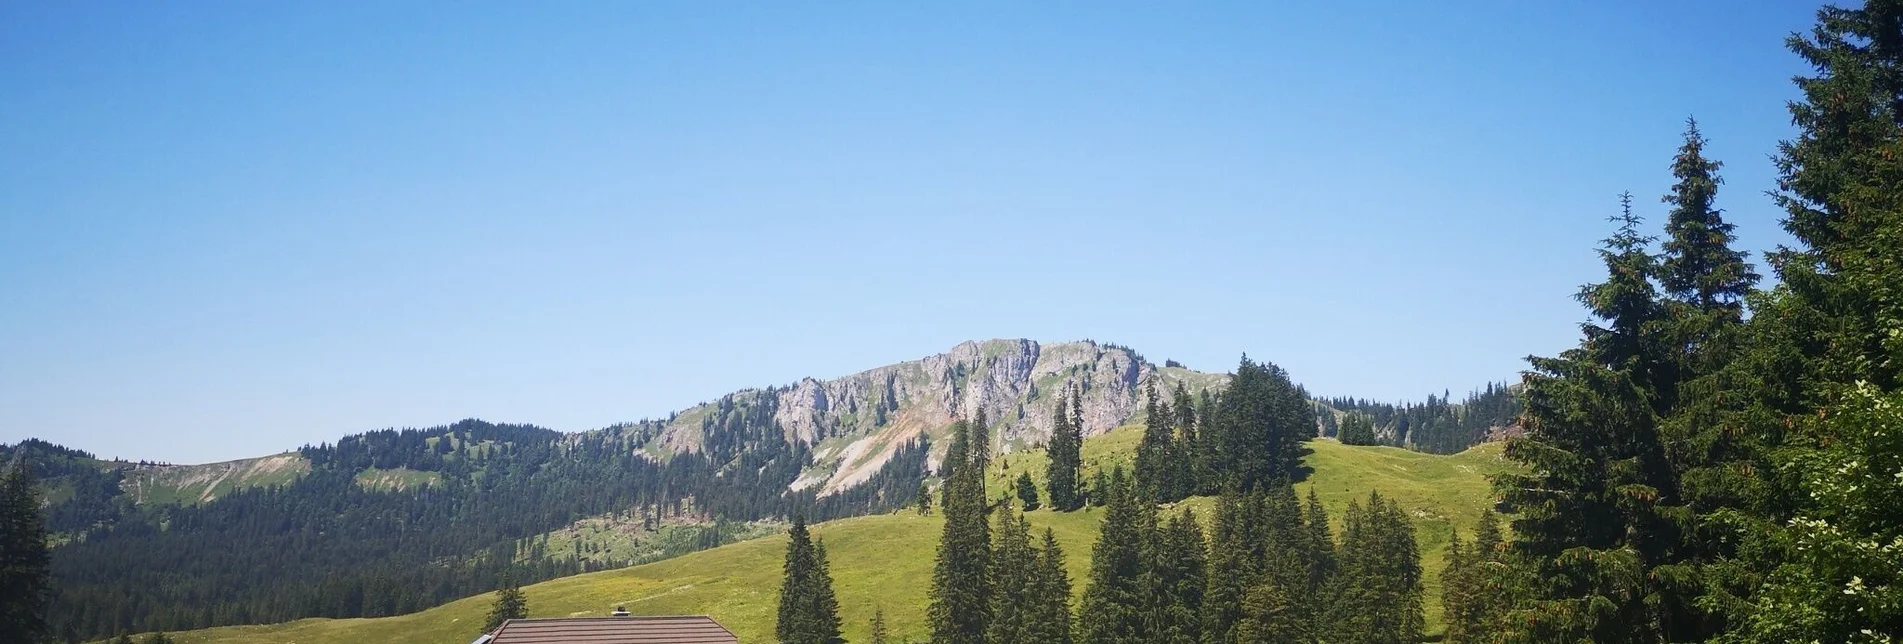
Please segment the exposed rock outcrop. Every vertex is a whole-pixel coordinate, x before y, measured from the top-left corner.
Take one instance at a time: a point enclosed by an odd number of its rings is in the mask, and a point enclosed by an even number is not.
[[[938,443],[955,420],[975,418],[981,410],[990,425],[993,449],[1001,453],[1041,444],[1048,438],[1057,401],[1069,387],[1081,392],[1085,434],[1098,435],[1137,418],[1143,407],[1142,383],[1153,377],[1165,388],[1183,381],[1193,392],[1222,385],[1226,376],[1155,366],[1127,348],[1088,341],[1042,345],[1028,339],[964,342],[946,352],[918,360],[889,365],[831,380],[804,379],[774,393],[778,405],[773,417],[790,439],[814,445],[817,471],[806,475],[796,486],[823,485],[823,492],[838,491],[868,478],[904,442],[924,435]],[[704,406],[678,414],[657,439],[660,453],[698,449],[699,418],[704,414]],[[942,455],[942,447],[934,447],[933,463]]]

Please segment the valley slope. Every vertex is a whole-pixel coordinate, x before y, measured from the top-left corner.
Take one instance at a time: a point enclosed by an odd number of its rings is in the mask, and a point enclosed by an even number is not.
[[[743,642],[771,642],[784,536],[773,536],[732,544],[655,563],[552,580],[526,587],[532,617],[603,615],[620,604],[636,614],[709,614],[736,632]],[[1426,572],[1429,630],[1439,630],[1438,581],[1451,530],[1468,529],[1491,500],[1486,475],[1508,468],[1496,444],[1482,445],[1456,455],[1436,456],[1387,447],[1352,447],[1324,439],[1312,442],[1314,475],[1297,490],[1314,489],[1337,521],[1349,500],[1363,500],[1371,489],[1397,500],[1414,519]],[[862,641],[874,610],[883,610],[895,634],[908,641],[925,637],[926,592],[942,522],[938,516],[919,516],[909,509],[891,513],[832,521],[814,526],[814,533],[827,544],[848,641]],[[183,644],[274,642],[305,644],[409,642],[428,644],[463,644],[474,637],[491,597],[479,594],[413,614],[375,619],[307,619],[283,624],[217,628],[173,634]],[[1075,592],[1081,595],[1102,508],[1069,513],[1034,511],[1028,515],[1036,528],[1051,528],[1065,548]],[[1131,426],[1085,441],[1086,469],[1129,464],[1140,428]],[[1004,481],[1008,472],[1039,466],[1043,453],[1030,451],[1001,459],[994,469],[994,482]],[[1183,502],[1207,522],[1212,500],[1197,497]]]

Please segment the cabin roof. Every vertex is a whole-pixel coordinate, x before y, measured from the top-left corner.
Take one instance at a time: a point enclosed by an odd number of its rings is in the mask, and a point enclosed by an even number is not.
[[[738,638],[711,618],[704,616],[630,616],[623,617],[542,618],[508,620],[492,634],[488,644],[737,644]]]

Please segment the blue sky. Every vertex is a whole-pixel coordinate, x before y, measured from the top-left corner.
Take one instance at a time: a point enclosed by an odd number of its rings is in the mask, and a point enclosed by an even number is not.
[[[1110,340],[1205,370],[1230,370],[1241,352],[1281,364],[1314,392],[1401,400],[1515,377],[1527,356],[1571,346],[1584,315],[1570,294],[1601,273],[1593,252],[1624,189],[1656,223],[1684,118],[1696,114],[1726,172],[1720,200],[1749,250],[1786,243],[1770,201],[1775,143],[1789,135],[1790,76],[1803,71],[1781,38],[1810,24],[1814,3],[1204,3],[55,3],[0,4],[0,442],[36,436],[113,456],[197,462],[264,454],[374,428],[434,425],[470,416],[577,430],[658,415],[744,387],[836,376],[990,337]]]

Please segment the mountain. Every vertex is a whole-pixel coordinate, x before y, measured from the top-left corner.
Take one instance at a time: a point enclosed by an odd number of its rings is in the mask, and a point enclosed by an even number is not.
[[[1052,409],[1067,390],[1081,395],[1085,435],[1096,436],[1141,420],[1143,383],[1219,393],[1228,376],[1152,364],[1130,348],[1088,341],[1045,344],[1020,339],[961,343],[945,353],[836,378],[739,391],[657,418],[574,433],[470,419],[427,429],[378,430],[276,455],[201,466],[109,461],[37,440],[0,448],[0,459],[24,458],[45,481],[54,536],[55,620],[67,639],[101,637],[124,631],[177,630],[314,617],[369,617],[408,613],[487,590],[504,570],[530,582],[651,561],[775,532],[778,520],[796,509],[817,520],[869,514],[909,505],[941,456],[950,423],[983,413],[993,428],[994,454],[1032,453],[1047,438]],[[1345,412],[1318,400],[1313,405],[1324,429]],[[1462,405],[1436,404],[1437,413],[1458,413]]]
[[[737,633],[743,642],[770,641],[785,539],[778,536],[732,544],[655,563],[552,580],[525,588],[532,617],[604,615],[618,605],[638,614],[709,614]],[[1414,519],[1421,541],[1430,631],[1440,623],[1438,584],[1451,529],[1470,527],[1491,498],[1486,475],[1510,467],[1494,445],[1481,446],[1454,456],[1438,456],[1385,447],[1353,447],[1317,440],[1309,460],[1315,473],[1301,488],[1313,487],[1337,521],[1349,500],[1364,500],[1370,488],[1398,501]],[[921,641],[926,634],[924,612],[931,568],[942,525],[942,518],[904,510],[813,525],[814,534],[826,543],[848,641],[863,641],[873,611],[881,609],[898,641]],[[467,597],[412,614],[365,620],[308,619],[274,625],[225,627],[171,634],[180,644],[234,644],[243,642],[463,644],[473,637],[492,598],[486,594]],[[1027,513],[1036,529],[1052,528],[1065,550],[1074,592],[1081,595],[1102,508],[1066,513],[1043,510]],[[1125,427],[1085,442],[1087,469],[1130,465],[1140,427]],[[994,466],[993,485],[1003,485],[1008,471],[1034,465],[1043,455],[1031,449]],[[1205,522],[1211,517],[1210,499],[1197,497],[1176,506],[1193,508]]]

